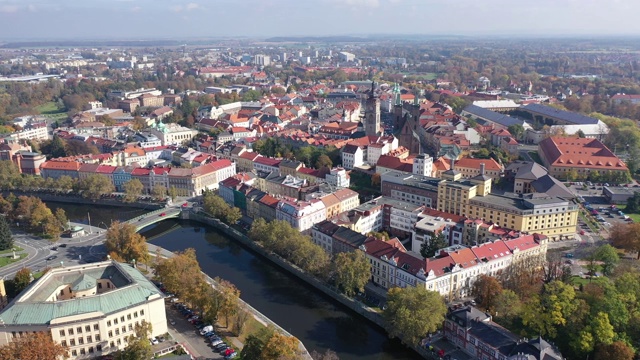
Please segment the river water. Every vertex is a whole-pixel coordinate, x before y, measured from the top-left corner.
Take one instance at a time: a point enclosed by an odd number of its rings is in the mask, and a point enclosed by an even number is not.
[[[345,308],[317,290],[265,260],[212,228],[195,222],[170,219],[148,227],[141,231],[152,243],[171,251],[179,251],[194,247],[202,270],[212,277],[219,277],[233,283],[241,292],[241,298],[302,341],[309,351],[331,349],[336,352],[341,360],[389,360],[393,359],[416,360],[421,358],[396,340],[390,340],[383,330]],[[88,213],[93,226],[104,228],[113,221],[130,219],[147,212],[136,208],[79,205],[51,202],[47,205],[54,211],[59,207],[64,209],[72,222],[88,223]]]

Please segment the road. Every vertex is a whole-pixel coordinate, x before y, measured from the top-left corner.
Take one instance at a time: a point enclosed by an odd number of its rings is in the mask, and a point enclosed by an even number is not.
[[[14,236],[15,244],[23,248],[28,254],[26,258],[18,262],[0,268],[0,278],[12,278],[19,269],[27,267],[34,273],[48,267],[52,267],[68,265],[75,265],[103,260],[106,255],[104,245],[106,230],[98,227],[92,226],[89,234],[76,238],[63,238],[54,244],[45,239],[41,239],[27,234],[19,234]],[[163,218],[171,217],[181,212],[181,205],[174,205],[167,208],[154,211],[128,221],[140,228],[157,222],[160,214],[164,213]],[[55,259],[49,260],[49,258],[55,256]],[[52,250],[55,246],[58,250]]]

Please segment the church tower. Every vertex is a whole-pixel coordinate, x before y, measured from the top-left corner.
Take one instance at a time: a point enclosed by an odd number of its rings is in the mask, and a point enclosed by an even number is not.
[[[400,86],[396,83],[393,88],[394,99],[393,118],[394,132],[398,132],[402,128],[404,124],[403,112],[403,108],[401,99],[401,95]]]
[[[376,136],[380,134],[380,120],[381,116],[380,111],[380,102],[379,98],[375,94],[375,82],[372,81],[372,85],[371,92],[370,96],[367,98],[365,106],[365,134],[368,136]]]

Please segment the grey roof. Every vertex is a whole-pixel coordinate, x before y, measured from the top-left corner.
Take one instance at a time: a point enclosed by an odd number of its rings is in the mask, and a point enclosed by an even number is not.
[[[448,319],[455,321],[459,325],[466,328],[470,327],[472,325],[472,321],[488,321],[490,318],[490,316],[476,308],[472,306],[468,306],[463,308],[453,311],[446,315]]]
[[[71,284],[71,289],[74,291],[82,291],[87,290],[93,288],[97,286],[97,279],[87,274],[82,274],[82,276],[80,277],[75,281]]]
[[[576,196],[560,181],[554,177],[547,174],[531,182],[531,186],[534,188],[537,193],[544,193],[548,195],[553,196],[570,199]]]
[[[156,287],[137,270],[126,264],[122,264],[114,261],[91,264],[89,268],[85,265],[54,269],[33,283],[7,306],[0,314],[2,321],[8,325],[48,325],[53,320],[58,318],[89,313],[95,313],[110,314],[135,305],[145,303],[152,297],[162,298],[162,294]],[[81,286],[89,283],[89,278],[98,279],[109,279],[117,288],[100,294],[66,300],[46,301],[60,286],[69,285],[76,283]]]
[[[522,108],[527,111],[534,112],[546,116],[556,118],[571,124],[598,124],[598,119],[586,116],[578,113],[567,111],[557,109],[552,107],[546,106],[539,104],[533,103],[527,105]]]
[[[348,245],[356,249],[360,247],[367,239],[367,237],[357,232],[345,227],[339,226],[339,227],[332,236],[332,238]]]
[[[521,165],[517,169],[516,173],[515,178],[529,180],[535,180],[540,178],[544,176],[548,173],[547,169],[535,162],[526,162],[515,165]],[[509,170],[509,168],[514,169],[510,166],[506,169]]]
[[[490,121],[506,127],[518,124],[523,125],[524,121],[496,112],[479,107],[475,105],[468,105],[463,111],[479,117],[488,121]]]

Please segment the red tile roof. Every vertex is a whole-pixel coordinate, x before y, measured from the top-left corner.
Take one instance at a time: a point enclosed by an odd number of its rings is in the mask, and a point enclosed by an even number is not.
[[[496,240],[498,241],[485,243],[471,248],[474,253],[480,260],[487,259],[487,261],[492,261],[511,254],[510,250],[502,240]]]
[[[80,168],[80,163],[75,161],[64,162],[58,161],[47,161],[42,164],[41,163],[40,169],[55,170],[59,170],[78,171]]]
[[[626,165],[609,149],[599,140],[591,138],[563,137],[550,137],[539,142],[539,148],[542,153],[543,157],[547,159],[551,166],[562,167],[577,167],[604,170],[613,170],[624,171],[628,170]]]
[[[453,163],[455,168],[459,167],[475,169],[480,169],[480,164],[485,163],[485,170],[500,171],[502,170],[502,166],[498,162],[491,158],[491,159],[466,158],[465,158],[461,158]]]

